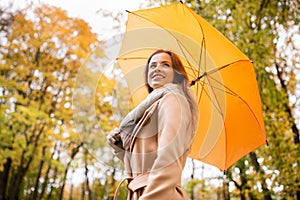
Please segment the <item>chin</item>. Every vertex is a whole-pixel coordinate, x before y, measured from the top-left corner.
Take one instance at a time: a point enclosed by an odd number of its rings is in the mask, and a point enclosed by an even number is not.
[[[163,86],[163,84],[155,83],[156,84],[151,84],[150,87],[154,89],[156,89]]]

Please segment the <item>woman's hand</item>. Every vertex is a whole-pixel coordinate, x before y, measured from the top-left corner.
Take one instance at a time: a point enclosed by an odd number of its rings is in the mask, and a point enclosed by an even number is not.
[[[107,135],[107,144],[108,144],[113,148],[114,148],[116,152],[120,152],[119,151],[123,150],[123,145],[120,134],[120,130],[119,128],[115,128],[115,129],[111,131],[109,135]]]

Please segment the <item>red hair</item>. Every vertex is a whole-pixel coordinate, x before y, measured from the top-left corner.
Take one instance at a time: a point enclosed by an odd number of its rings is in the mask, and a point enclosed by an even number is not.
[[[162,53],[165,53],[169,55],[171,59],[172,63],[172,67],[174,70],[174,82],[172,83],[183,85],[181,84],[186,84],[187,80],[188,82],[188,77],[184,67],[178,55],[172,52],[167,50],[160,49],[158,50],[157,50],[153,53],[151,55],[148,59],[147,61],[147,65],[145,71],[145,82],[147,89],[149,93],[153,91],[153,90],[148,83],[148,79],[149,65],[151,59],[154,55]]]

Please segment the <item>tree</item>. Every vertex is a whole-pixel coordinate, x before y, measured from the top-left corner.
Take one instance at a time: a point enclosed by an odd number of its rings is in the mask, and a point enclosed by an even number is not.
[[[45,5],[35,9],[31,16],[35,18],[30,18],[28,14],[30,9],[8,14],[13,18],[5,18],[6,13],[1,11],[1,23],[6,24],[6,28],[1,29],[7,34],[1,34],[1,42],[0,54],[2,59],[1,64],[1,84],[0,88],[1,94],[1,141],[0,177],[1,189],[1,199],[11,199],[28,198],[32,196],[35,200],[38,196],[36,190],[42,186],[40,180],[39,184],[37,178],[41,180],[48,180],[51,171],[55,181],[61,178],[59,185],[64,185],[64,176],[58,177],[69,166],[58,159],[72,159],[75,155],[73,150],[79,148],[81,143],[77,135],[72,129],[73,124],[71,105],[72,91],[78,70],[85,59],[98,43],[97,36],[91,32],[87,23],[82,20],[69,18],[63,10]],[[47,182],[49,189],[55,183]],[[49,165],[44,175],[45,163]],[[35,192],[31,192],[30,188],[35,188]],[[45,192],[45,186],[41,191]]]

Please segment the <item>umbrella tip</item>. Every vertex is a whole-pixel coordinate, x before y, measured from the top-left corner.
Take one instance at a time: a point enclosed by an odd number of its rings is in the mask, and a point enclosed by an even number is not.
[[[130,13],[130,11],[126,9],[125,11],[129,13]]]
[[[184,1],[180,0],[180,3],[184,4],[183,3],[183,2]]]

